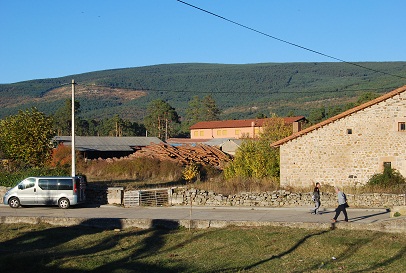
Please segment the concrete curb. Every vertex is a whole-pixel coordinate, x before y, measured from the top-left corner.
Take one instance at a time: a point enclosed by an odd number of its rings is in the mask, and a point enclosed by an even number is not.
[[[56,226],[64,226],[68,227],[75,226],[83,226],[107,229],[116,229],[137,228],[144,229],[157,228],[176,229],[181,227],[186,228],[199,229],[235,227],[262,227],[266,226],[298,228],[323,230],[330,229],[357,230],[365,230],[394,233],[406,233],[406,217],[385,221],[381,221],[373,223],[361,223],[341,222],[333,223],[297,222],[282,222],[260,221],[244,221],[222,220],[177,220],[155,219],[139,219],[117,218],[83,218],[61,217],[34,217],[2,216],[0,219],[0,224],[16,224],[20,223],[31,224],[39,224],[43,223]]]

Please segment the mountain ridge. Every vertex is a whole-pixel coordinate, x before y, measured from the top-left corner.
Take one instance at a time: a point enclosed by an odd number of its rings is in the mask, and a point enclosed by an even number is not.
[[[81,117],[91,119],[100,119],[118,114],[123,118],[139,122],[143,119],[149,102],[156,99],[162,99],[175,108],[180,115],[184,115],[189,101],[195,96],[203,97],[210,94],[222,111],[221,119],[251,118],[261,114],[269,115],[273,113],[283,116],[290,113],[307,116],[310,110],[320,107],[333,107],[353,102],[364,92],[384,93],[406,84],[406,62],[363,62],[354,64],[370,67],[370,70],[344,63],[270,63],[248,64],[218,64],[198,63],[166,64],[128,68],[121,68],[90,72],[57,78],[41,79],[8,84],[0,84],[0,119],[33,106],[48,114],[53,114],[70,96],[72,78],[77,83],[75,99],[81,103]],[[395,77],[388,74],[401,76]]]

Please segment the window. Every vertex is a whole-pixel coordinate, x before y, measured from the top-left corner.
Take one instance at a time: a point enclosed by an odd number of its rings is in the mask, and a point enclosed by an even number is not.
[[[221,130],[217,130],[216,134],[218,135],[216,136],[221,136]]]
[[[58,179],[58,189],[61,190],[73,190],[73,183],[72,179]]]
[[[238,135],[236,136],[240,135],[241,131],[242,130],[236,129],[235,131],[235,135]]]
[[[406,122],[398,122],[398,131],[400,131],[405,132],[406,130]]]
[[[196,138],[198,135],[198,131],[194,131],[193,133]]]
[[[352,129],[347,129],[347,134],[352,134]]]
[[[227,135],[227,130],[222,130],[222,135]]]
[[[391,162],[384,162],[383,165],[385,170],[390,169],[391,169]]]
[[[204,136],[204,131],[200,131],[200,136]]]
[[[29,178],[21,182],[19,186],[17,187],[20,189],[26,189],[31,188],[35,186],[35,179],[33,178]]]

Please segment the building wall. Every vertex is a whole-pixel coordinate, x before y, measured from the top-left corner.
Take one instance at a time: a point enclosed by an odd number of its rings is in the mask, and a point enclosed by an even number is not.
[[[288,185],[302,187],[306,187],[318,182],[335,186],[353,186],[366,184],[372,175],[383,171],[384,162],[390,162],[392,168],[399,170],[402,175],[406,177],[406,130],[399,131],[399,124],[406,121],[406,91],[389,99],[331,123],[323,127],[287,142],[280,147],[280,162],[281,170],[280,177],[282,186]]]
[[[260,133],[261,127],[244,127],[240,128],[226,128],[204,129],[192,129],[191,132],[191,139],[202,139],[223,138],[236,138],[236,139],[244,137],[256,137]]]

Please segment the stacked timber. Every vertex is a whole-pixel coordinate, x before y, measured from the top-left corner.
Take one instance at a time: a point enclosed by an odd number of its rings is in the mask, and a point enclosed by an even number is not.
[[[155,158],[161,160],[172,160],[178,162],[183,165],[188,165],[193,163],[197,164],[214,166],[222,169],[225,163],[231,160],[230,156],[219,149],[219,148],[203,144],[198,144],[195,146],[190,145],[178,146],[173,146],[165,143],[155,144],[151,143],[151,144],[142,148],[134,153],[129,157],[144,157]]]

